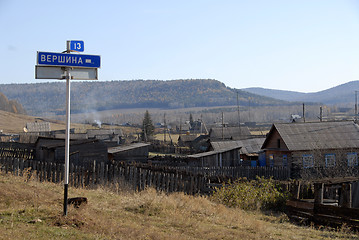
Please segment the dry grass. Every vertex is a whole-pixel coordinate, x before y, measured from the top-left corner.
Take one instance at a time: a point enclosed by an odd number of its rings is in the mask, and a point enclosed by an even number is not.
[[[0,239],[325,239],[357,239],[358,236],[344,228],[338,231],[317,230],[310,227],[300,227],[289,223],[284,215],[274,216],[267,216],[260,213],[248,212],[237,209],[228,208],[223,205],[212,202],[204,197],[198,197],[188,196],[181,193],[169,194],[159,193],[152,189],[138,193],[122,191],[117,194],[114,190],[106,189],[91,190],[70,188],[69,193],[70,197],[82,196],[88,198],[88,204],[77,209],[69,206],[69,213],[67,217],[62,216],[62,208],[63,186],[58,184],[37,182],[33,180],[27,181],[23,178],[0,174]]]

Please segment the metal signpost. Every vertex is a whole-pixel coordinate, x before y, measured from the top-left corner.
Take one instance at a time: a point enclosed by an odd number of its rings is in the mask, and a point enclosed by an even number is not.
[[[63,215],[67,215],[68,183],[69,185],[69,166],[70,144],[70,79],[87,80],[97,80],[98,76],[97,69],[100,68],[100,56],[96,55],[70,54],[70,52],[84,52],[84,41],[72,40],[67,42],[67,48],[66,53],[38,52],[37,55],[37,64],[35,67],[35,79],[66,79],[66,123],[65,146],[65,163],[64,186],[64,200]]]

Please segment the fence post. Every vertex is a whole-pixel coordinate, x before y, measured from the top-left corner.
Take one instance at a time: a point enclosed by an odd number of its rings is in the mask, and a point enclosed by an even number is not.
[[[317,204],[322,204],[323,202],[323,198],[324,184],[322,183],[314,183],[314,203]]]
[[[341,200],[342,207],[351,208],[352,206],[352,184],[350,183],[343,183],[342,186],[342,195]]]

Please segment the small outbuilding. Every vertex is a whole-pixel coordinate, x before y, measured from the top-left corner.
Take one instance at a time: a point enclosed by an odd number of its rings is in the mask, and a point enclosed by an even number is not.
[[[211,146],[213,150],[206,152],[190,155],[186,156],[190,159],[188,163],[190,166],[205,167],[215,167],[236,166],[240,166],[240,155],[239,151],[241,148],[241,146],[235,144],[215,143]]]
[[[116,146],[117,147],[112,147],[108,149],[108,157],[111,162],[147,162],[148,159],[149,149],[150,144],[144,143],[132,143],[132,144]]]
[[[107,146],[103,141],[96,139],[88,139],[84,140],[70,140],[70,163],[77,165],[92,163],[95,161],[98,162],[108,162],[107,150]],[[43,161],[53,162],[58,163],[64,163],[65,159],[65,140],[63,139],[48,138],[44,137],[39,137],[35,144],[36,152],[36,160]]]

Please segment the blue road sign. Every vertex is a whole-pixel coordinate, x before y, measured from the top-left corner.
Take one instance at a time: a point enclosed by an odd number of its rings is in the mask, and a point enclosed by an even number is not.
[[[78,67],[95,68],[100,68],[100,56],[96,55],[90,55],[74,54],[62,53],[42,52],[37,52],[37,64],[39,65],[56,66]]]
[[[68,41],[67,42],[67,50],[80,52],[84,52],[84,41],[78,40],[70,40]]]

